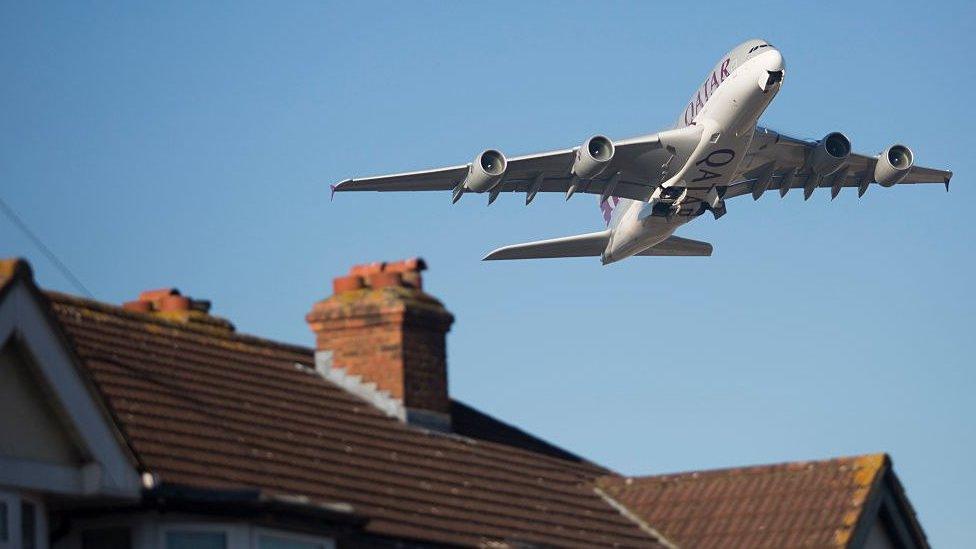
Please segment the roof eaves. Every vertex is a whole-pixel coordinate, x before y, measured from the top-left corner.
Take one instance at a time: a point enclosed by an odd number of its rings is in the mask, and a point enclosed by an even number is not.
[[[368,517],[357,513],[351,504],[340,502],[321,502],[299,495],[271,494],[258,489],[245,489],[233,490],[202,488],[170,483],[162,483],[157,486],[143,492],[143,505],[162,510],[188,510],[196,512],[238,516],[248,516],[255,513],[266,512],[298,519],[317,521],[325,520],[331,523],[362,527],[369,521]]]

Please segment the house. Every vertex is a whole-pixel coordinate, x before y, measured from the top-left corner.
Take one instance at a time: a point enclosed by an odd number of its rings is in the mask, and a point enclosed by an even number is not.
[[[312,349],[238,333],[230,321],[210,314],[210,304],[169,289],[149,291],[120,306],[39,289],[25,260],[0,261],[0,548],[180,548],[541,547],[927,547],[927,541],[886,454],[629,479],[453,399],[448,393],[446,339],[454,316],[423,288],[421,259],[359,266],[333,281],[333,295],[312,305],[306,319],[316,339]]]

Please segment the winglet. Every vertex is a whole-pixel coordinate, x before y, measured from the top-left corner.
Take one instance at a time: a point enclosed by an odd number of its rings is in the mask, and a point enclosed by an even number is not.
[[[949,186],[950,180],[952,176],[952,172],[949,172],[949,175],[945,177],[944,184],[945,184],[946,192],[950,191],[949,190]]]
[[[346,179],[334,185],[330,184],[330,188],[331,192],[330,201],[333,201],[335,193],[339,190],[343,190],[339,187],[354,180],[350,179]]]

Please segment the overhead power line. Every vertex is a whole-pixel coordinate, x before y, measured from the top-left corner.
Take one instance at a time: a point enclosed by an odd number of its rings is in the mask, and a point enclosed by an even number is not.
[[[76,289],[90,298],[94,297],[92,294],[84,285],[41,239],[33,232],[22,218],[0,197],[0,208],[13,224],[19,228],[63,275]]]

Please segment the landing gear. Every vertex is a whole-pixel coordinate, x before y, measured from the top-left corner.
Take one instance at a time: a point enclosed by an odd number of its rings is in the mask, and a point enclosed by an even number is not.
[[[661,201],[655,203],[652,207],[652,216],[665,217],[671,218],[672,214],[672,209],[674,204],[670,202],[659,202]]]
[[[673,186],[662,188],[655,203],[652,208],[652,215],[665,217],[670,219],[681,211],[682,203],[687,195],[687,187],[674,185]]]
[[[713,215],[716,220],[725,215],[726,211],[726,207],[724,201],[719,201],[716,205],[710,206],[707,204],[703,203],[704,208],[711,211]]]

